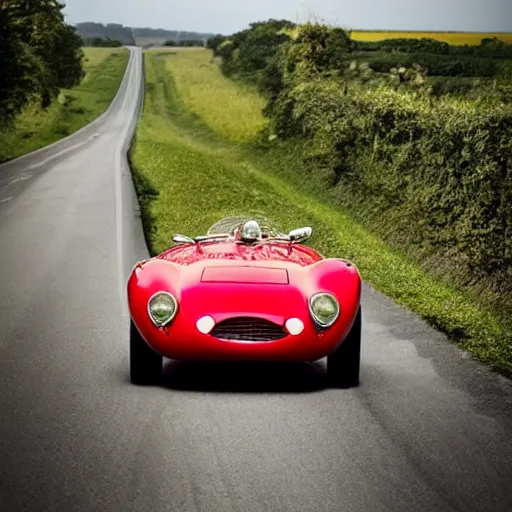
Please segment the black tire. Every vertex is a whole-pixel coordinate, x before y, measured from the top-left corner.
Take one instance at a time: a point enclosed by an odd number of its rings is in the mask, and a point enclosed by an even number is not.
[[[157,384],[160,380],[162,372],[163,357],[151,349],[146,343],[140,334],[133,321],[130,319],[130,379],[133,384],[144,385]]]
[[[361,307],[359,307],[352,327],[345,339],[333,353],[328,356],[327,361],[327,379],[330,386],[336,388],[347,388],[359,386],[361,344]]]

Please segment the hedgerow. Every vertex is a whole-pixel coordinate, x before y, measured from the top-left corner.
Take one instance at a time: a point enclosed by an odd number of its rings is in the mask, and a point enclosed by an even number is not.
[[[350,78],[347,64],[358,60],[358,48],[342,30],[316,24],[307,24],[296,28],[293,35],[279,40],[277,27],[265,27],[268,33],[273,33],[265,47],[265,59],[250,61],[259,63],[252,70],[245,55],[262,53],[263,49],[252,46],[252,42],[265,40],[261,23],[258,36],[223,40],[216,52],[232,72],[243,69],[245,76],[254,76],[269,99],[264,113],[270,119],[268,136],[311,140],[314,149],[310,156],[311,180],[325,180],[333,200],[346,207],[351,207],[355,217],[363,221],[390,242],[407,250],[435,273],[448,274],[459,284],[486,292],[488,301],[512,309],[512,106],[504,100],[510,92],[506,87],[499,93],[468,99],[436,93],[422,77],[422,65],[434,63],[439,58],[438,68],[460,67],[445,73],[493,76],[495,61],[467,57],[454,59],[450,46],[444,56],[414,53],[386,54],[386,66],[377,71],[391,71],[398,80],[372,80],[370,69],[365,80]],[[430,43],[439,52],[447,50],[443,42]],[[412,42],[411,49],[425,51],[420,43]],[[228,58],[221,45],[233,45]],[[406,67],[420,63],[409,76]],[[319,168],[323,170],[315,177],[314,170]]]
[[[429,76],[459,77],[457,76],[476,77],[493,77],[498,73],[500,61],[496,59],[479,58],[467,56],[443,55],[439,55],[427,53],[409,52],[395,52],[391,53],[383,52],[355,52],[349,56],[352,59],[364,59],[375,72],[388,73],[393,67],[400,66],[404,66],[408,67],[415,63],[427,68]]]
[[[390,52],[421,53],[435,55],[468,56],[487,58],[495,58],[508,59],[512,58],[512,45],[507,44],[495,37],[482,39],[480,45],[451,45],[446,42],[428,38],[414,39],[416,38],[403,38],[387,39],[379,41],[354,41],[353,44],[354,51],[377,52]]]

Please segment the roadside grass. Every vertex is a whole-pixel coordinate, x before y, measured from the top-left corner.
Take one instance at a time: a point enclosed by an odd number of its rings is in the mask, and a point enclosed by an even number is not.
[[[0,133],[0,163],[20,156],[55,142],[75,132],[105,112],[113,99],[118,89],[125,71],[129,55],[128,50],[121,48],[84,48],[86,76],[79,85],[71,89],[62,90],[57,100],[44,112],[37,103],[30,104],[17,118],[13,129],[6,132]]]
[[[246,86],[225,79],[218,71],[217,67],[212,65],[210,52],[189,50],[191,52],[177,51],[174,56],[165,59],[165,70],[173,76],[174,84],[178,97],[188,110],[202,119],[210,129],[234,142],[240,142],[252,140],[255,134],[267,124],[261,113],[266,101],[255,91]],[[217,91],[212,95],[211,90]]]
[[[170,247],[173,234],[179,232],[189,235],[204,234],[209,226],[223,216],[250,213],[260,214],[275,220],[283,231],[310,224],[315,230],[310,244],[326,256],[346,257],[354,261],[366,282],[417,314],[446,334],[463,349],[503,374],[512,377],[512,323],[446,283],[429,275],[404,254],[392,249],[352,220],[348,214],[329,204],[315,188],[315,180],[303,173],[302,148],[293,144],[261,145],[256,142],[257,132],[264,120],[257,110],[248,108],[247,103],[253,92],[241,88],[221,75],[205,50],[181,52],[173,49],[174,55],[165,56],[162,52],[146,52],[146,95],[143,113],[131,152],[135,186],[138,192],[148,244],[153,255]],[[197,83],[202,75],[202,87],[189,88],[189,84]],[[225,113],[220,105],[230,105]],[[244,136],[238,136],[240,125]],[[252,126],[252,140],[248,135]]]

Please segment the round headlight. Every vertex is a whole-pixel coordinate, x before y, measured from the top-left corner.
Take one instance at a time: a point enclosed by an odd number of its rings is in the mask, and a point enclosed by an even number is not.
[[[166,292],[158,292],[151,297],[148,303],[148,312],[151,319],[157,327],[162,327],[171,322],[177,311],[178,305],[174,296]]]
[[[340,307],[338,302],[335,297],[327,293],[320,293],[311,297],[310,302],[310,310],[314,320],[320,327],[329,327],[335,322],[339,315],[340,311]]]

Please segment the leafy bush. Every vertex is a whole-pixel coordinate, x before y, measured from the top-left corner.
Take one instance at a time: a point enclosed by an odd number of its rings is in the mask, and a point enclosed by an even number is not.
[[[269,65],[270,67],[273,63],[275,71],[276,57],[281,46],[290,41],[291,37],[286,33],[284,29],[294,28],[294,24],[286,20],[272,20],[250,24],[250,28],[236,33],[229,37],[216,36],[207,41],[207,47],[213,50],[214,56],[220,57],[222,61],[221,68],[224,74],[231,76],[241,76],[248,80],[255,81],[262,91],[266,90],[267,86],[272,89]]]
[[[446,42],[428,38],[407,38],[389,39],[378,41],[354,41],[353,44],[354,51],[373,52],[385,52],[390,53],[394,52],[409,53],[425,53],[435,55],[468,56],[487,58],[512,58],[512,45],[507,44],[495,37],[482,39],[481,45],[451,45]]]
[[[356,52],[350,55],[350,59],[365,60],[374,71],[382,73],[387,73],[393,68],[399,66],[409,67],[416,63],[427,69],[429,76],[437,76],[454,77],[459,76],[482,77],[491,77],[496,75],[498,70],[498,62],[494,60],[470,57],[458,57],[442,55],[437,55],[425,53],[410,53],[362,52]]]
[[[432,95],[437,97],[440,96],[453,95],[463,97],[468,95],[477,88],[478,83],[476,78],[470,77],[455,77],[451,78],[443,77],[434,77],[429,80]],[[479,96],[481,91],[476,91]]]
[[[471,46],[467,45],[461,46],[450,46],[449,53],[453,55],[469,55],[477,57],[485,58],[512,59],[512,45],[504,42],[495,37],[493,38],[484,38],[479,46]]]
[[[342,29],[329,27],[322,25],[308,23],[300,27],[294,40],[288,47],[283,59],[284,71],[289,76],[295,74],[301,79],[317,73],[327,73],[333,71],[340,71],[344,61],[344,56],[351,51],[352,46],[349,37]]]
[[[361,41],[354,41],[354,51],[386,52],[421,53],[427,53],[431,54],[444,55],[448,54],[450,50],[450,45],[445,42],[428,38],[414,39],[416,38],[401,38],[397,39],[388,39],[380,41],[367,42]]]

